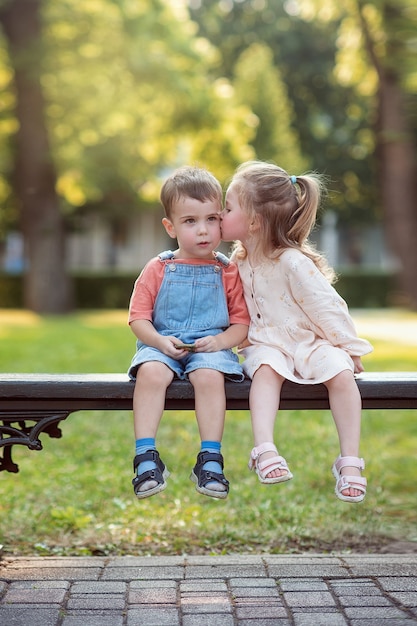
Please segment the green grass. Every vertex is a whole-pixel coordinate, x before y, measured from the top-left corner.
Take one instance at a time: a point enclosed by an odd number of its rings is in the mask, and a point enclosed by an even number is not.
[[[44,448],[40,453],[15,446],[13,457],[20,467],[19,474],[0,473],[0,542],[8,554],[202,554],[322,551],[348,550],[359,551],[379,551],[393,541],[417,541],[416,520],[417,425],[416,411],[408,410],[363,411],[362,454],[367,459],[368,497],[360,506],[341,503],[333,494],[334,482],[329,469],[337,453],[337,439],[330,411],[283,411],[277,418],[276,443],[291,465],[295,479],[278,487],[261,485],[254,474],[247,471],[247,458],[252,445],[249,413],[245,411],[228,412],[222,449],[231,490],[227,501],[218,501],[198,495],[188,477],[200,444],[193,412],[166,412],[158,436],[158,448],[171,473],[166,492],[138,502],[132,491],[133,426],[131,412],[82,412],[71,415],[62,425],[63,437],[57,440],[42,436]],[[29,313],[0,311],[0,370],[14,372],[126,372],[134,347],[134,338],[126,324],[126,312],[83,313],[64,317],[39,317]],[[417,345],[364,335],[374,344],[375,352],[363,359],[367,371],[417,370]],[[406,314],[417,323],[417,314]]]

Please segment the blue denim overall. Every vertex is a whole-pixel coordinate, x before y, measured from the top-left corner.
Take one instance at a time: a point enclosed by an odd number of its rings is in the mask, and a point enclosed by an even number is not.
[[[223,332],[229,325],[229,317],[226,298],[222,278],[222,268],[230,263],[226,255],[216,252],[216,264],[190,265],[183,263],[176,263],[172,250],[159,254],[160,261],[165,263],[164,276],[155,302],[153,314],[153,325],[161,335],[177,337],[180,343],[193,344],[198,338]],[[245,378],[237,356],[231,349],[204,353],[189,353],[182,359],[176,360],[137,340],[137,349],[128,372],[131,379],[136,377],[137,369],[143,362],[158,361],[165,363],[179,379],[186,379],[189,373],[197,369],[205,368],[214,369],[224,373],[226,378],[239,382]]]

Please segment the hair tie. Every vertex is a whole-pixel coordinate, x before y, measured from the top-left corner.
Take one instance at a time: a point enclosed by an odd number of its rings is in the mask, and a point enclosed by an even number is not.
[[[297,177],[294,175],[293,174],[290,178],[292,184],[295,184],[297,180]]]

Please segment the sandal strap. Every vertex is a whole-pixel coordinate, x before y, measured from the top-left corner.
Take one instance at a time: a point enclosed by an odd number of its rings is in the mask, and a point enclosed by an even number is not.
[[[279,455],[270,458],[264,461],[265,462],[258,461],[257,464],[258,471],[265,477],[268,474],[276,469],[289,471],[288,465],[284,457]]]
[[[133,471],[135,472],[140,463],[147,461],[151,461],[155,463],[157,467],[162,473],[166,467],[160,458],[158,450],[148,450],[144,453],[142,453],[135,456],[133,462]]]
[[[160,485],[164,483],[165,481],[164,477],[165,465],[162,461],[157,450],[147,450],[147,452],[136,455],[133,462],[134,472],[136,472],[138,466],[145,461],[151,461],[155,463],[156,467],[137,475],[132,479],[132,483],[135,493],[137,493],[139,486],[149,480],[155,480]]]
[[[212,461],[219,463],[222,469],[224,468],[224,463],[223,456],[219,453],[215,453],[207,451],[200,451],[197,456],[197,461],[193,471],[197,477],[199,487],[205,487],[210,482],[217,482],[223,484],[227,489],[229,485],[229,481],[225,477],[223,473],[219,473],[212,471],[203,469],[203,467],[207,462]]]
[[[212,461],[219,463],[222,469],[224,468],[224,462],[223,457],[221,453],[217,453],[206,451],[200,451],[197,456],[197,460],[195,468],[198,472],[207,462]]]
[[[359,490],[366,494],[367,480],[365,477],[341,475],[337,482],[337,488],[341,491],[351,488]]]
[[[266,452],[274,452],[278,456],[278,451],[276,447],[273,442],[266,442],[255,447],[251,450],[250,457],[248,464],[249,469],[252,470],[258,465],[259,467],[259,457]]]
[[[365,470],[365,462],[363,458],[356,457],[352,456],[339,456],[335,462],[335,467],[338,473],[340,474],[341,469],[345,467],[355,467],[361,471]]]

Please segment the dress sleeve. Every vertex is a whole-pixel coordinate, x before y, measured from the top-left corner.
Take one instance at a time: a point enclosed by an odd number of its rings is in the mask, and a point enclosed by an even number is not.
[[[335,346],[343,349],[352,356],[361,356],[374,350],[367,340],[358,337],[353,321],[349,313],[347,304],[314,264],[312,260],[302,254],[291,257],[287,268],[287,276],[294,299],[314,326],[316,332]]]
[[[148,262],[136,281],[133,290],[130,301],[128,323],[131,324],[134,320],[145,319],[153,322],[153,313],[155,301],[163,278],[164,268],[164,263],[157,257]]]
[[[224,268],[223,275],[223,284],[225,289],[229,314],[229,318],[230,324],[243,324],[249,326],[250,318],[244,297],[242,284],[236,263],[230,262],[228,266]]]

